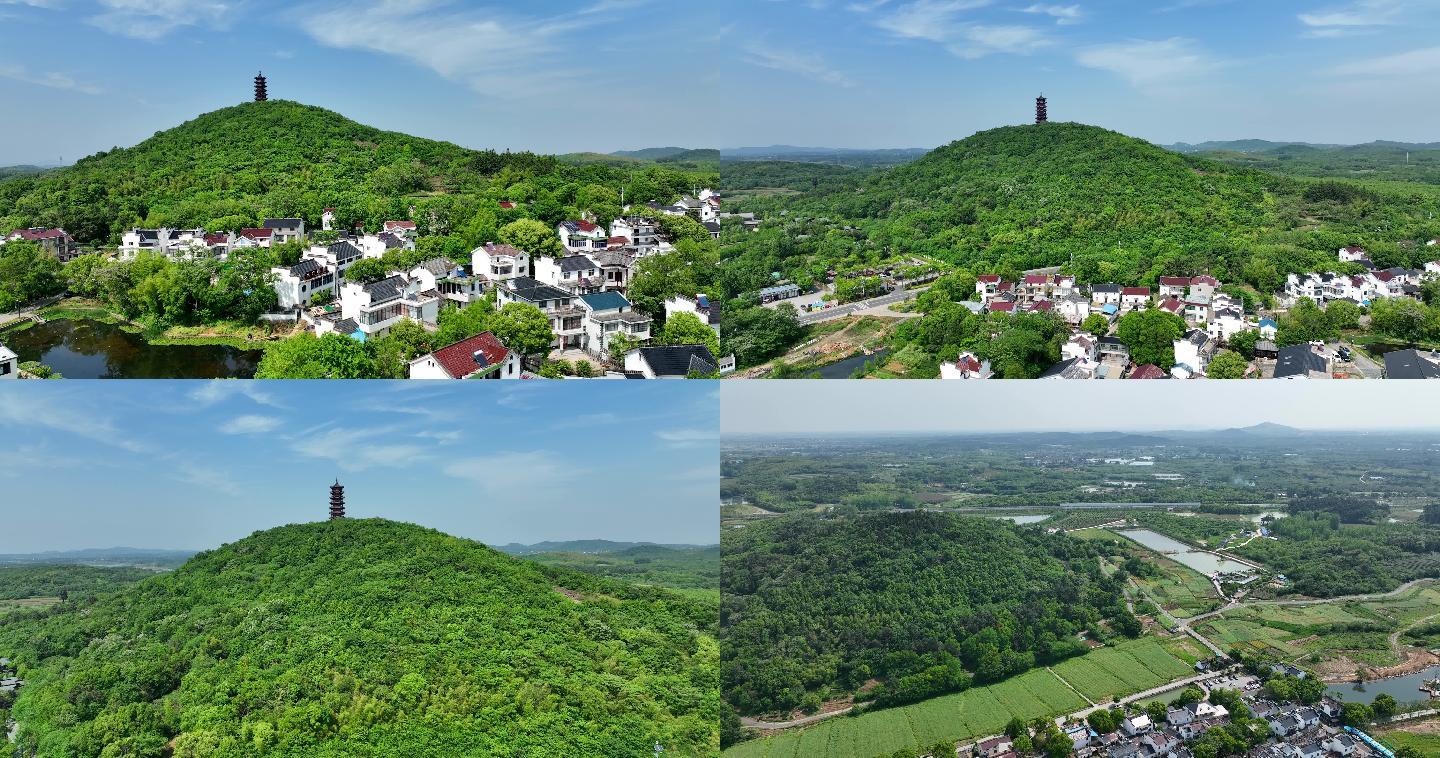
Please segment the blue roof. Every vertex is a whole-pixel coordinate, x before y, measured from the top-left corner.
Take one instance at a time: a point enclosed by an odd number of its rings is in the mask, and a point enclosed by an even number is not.
[[[1114,315],[1118,310],[1118,306],[1112,303],[1110,304],[1106,304],[1101,308],[1102,312],[1108,315]]]
[[[621,294],[615,291],[602,291],[578,296],[593,310],[601,311],[622,309],[630,305],[629,301]]]
[[[358,329],[350,335],[350,337],[358,342],[362,343],[366,342],[366,335],[364,331]]]
[[[1262,318],[1259,322],[1259,326],[1262,327],[1270,326],[1271,327],[1278,327],[1277,322],[1272,319],[1268,318]]]

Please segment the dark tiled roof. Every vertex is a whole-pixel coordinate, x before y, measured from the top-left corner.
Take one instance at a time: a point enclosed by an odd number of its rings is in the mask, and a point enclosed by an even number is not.
[[[402,295],[405,284],[404,279],[397,275],[364,285],[364,289],[370,294],[372,305],[397,299]]]
[[[1435,379],[1440,378],[1440,366],[1413,349],[1406,350],[1394,351],[1385,354],[1385,374],[1388,379]]]
[[[337,261],[344,261],[358,258],[363,256],[363,252],[353,244],[347,241],[340,241],[331,244],[327,247],[327,251],[333,254]]]
[[[1309,372],[1324,372],[1327,368],[1325,360],[1314,352],[1308,344],[1300,344],[1282,348],[1278,351],[1277,364],[1274,375],[1275,378],[1282,378],[1305,375]]]
[[[289,274],[302,278],[319,271],[321,268],[319,262],[312,258],[301,259],[297,264],[290,267]]]
[[[716,359],[706,345],[664,345],[638,348],[642,358],[654,373],[659,376],[685,376],[693,371],[705,374],[713,373],[719,367]]]
[[[562,272],[572,272],[597,268],[596,263],[588,257],[584,255],[573,255],[559,258],[555,261]]]
[[[263,223],[264,227],[270,229],[282,229],[299,228],[303,223],[303,219],[293,218],[277,218],[273,219],[265,219]]]

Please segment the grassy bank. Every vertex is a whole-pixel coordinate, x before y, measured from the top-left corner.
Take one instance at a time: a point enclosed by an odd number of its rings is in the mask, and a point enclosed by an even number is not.
[[[100,303],[77,298],[64,301],[42,309],[38,313],[44,320],[83,320],[116,325],[129,332],[145,335],[146,341],[154,345],[221,345],[243,350],[262,350],[267,343],[288,336],[295,328],[294,324],[247,324],[228,321],[196,326],[172,326],[158,332],[131,320]],[[0,327],[0,336],[17,333],[36,326],[36,322],[27,319]]]

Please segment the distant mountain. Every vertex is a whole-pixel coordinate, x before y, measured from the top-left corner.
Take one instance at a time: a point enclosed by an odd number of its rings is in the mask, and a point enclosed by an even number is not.
[[[694,549],[708,546],[681,544],[665,544],[649,542],[630,542],[603,540],[547,541],[530,544],[513,543],[491,546],[496,549],[512,555],[524,555],[538,553],[552,553],[559,552],[600,554],[605,553],[615,553],[645,547],[657,547],[673,549]]]
[[[1379,140],[1368,143],[1352,144],[1293,142],[1279,142],[1257,139],[1210,141],[1194,144],[1181,142],[1162,146],[1166,149],[1183,153],[1226,152],[1257,153],[1282,150],[1288,148],[1308,148],[1321,151],[1330,150],[1349,150],[1369,148],[1390,148],[1406,150],[1431,150],[1440,149],[1440,142],[1424,143],[1410,143]]]
[[[38,174],[51,170],[56,167],[52,166],[24,165],[15,165],[11,166],[0,166],[0,179],[4,179],[19,176]]]
[[[672,147],[654,147],[635,150],[628,150],[614,151],[609,155],[634,158],[644,160],[657,161],[690,152],[689,148],[670,146]]]
[[[29,565],[38,564],[104,566],[178,566],[195,555],[195,551],[120,547],[113,547],[20,554],[0,554],[0,565]]]
[[[923,148],[865,149],[793,146],[789,145],[773,145],[766,147],[744,147],[720,150],[720,158],[725,161],[782,161],[816,163],[829,163],[850,166],[878,166],[902,164],[917,159],[929,151]]]
[[[718,607],[693,597],[509,557],[473,541],[383,519],[343,519],[269,529],[197,556],[181,567],[93,599],[75,599],[38,614],[11,614],[0,619],[0,654],[17,662],[26,680],[13,711],[24,716],[13,752],[26,755],[331,756],[427,755],[446,756],[649,756],[657,742],[668,757],[718,754]]]
[[[1272,422],[1263,422],[1257,424],[1245,427],[1229,430],[1253,435],[1276,436],[1289,436],[1304,433],[1300,429]]]

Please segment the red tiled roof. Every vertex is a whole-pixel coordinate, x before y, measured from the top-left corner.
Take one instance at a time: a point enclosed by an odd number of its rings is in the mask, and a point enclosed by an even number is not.
[[[1000,275],[986,274],[977,276],[977,281],[987,283],[998,283],[1001,279]]]
[[[1191,282],[1190,278],[1186,277],[1162,276],[1159,280],[1159,284],[1167,286],[1188,286]]]
[[[273,230],[266,228],[241,228],[240,235],[249,239],[255,240],[262,239],[267,239],[273,236]]]
[[[981,370],[981,365],[979,361],[975,356],[966,354],[957,358],[956,365],[959,369],[972,372],[977,372]]]
[[[223,233],[212,233],[204,235],[204,241],[206,245],[212,245],[223,244],[228,241],[228,235]]]
[[[1134,379],[1158,379],[1162,378],[1166,375],[1164,371],[1154,364],[1146,364],[1136,368],[1129,378]]]
[[[594,231],[599,228],[596,224],[583,220],[577,220],[572,222],[580,231],[587,232]]]
[[[512,209],[516,207],[516,203],[512,201],[499,201],[499,207],[503,209]]]
[[[1151,290],[1147,287],[1126,287],[1122,289],[1122,296],[1140,295],[1149,296]]]
[[[1177,312],[1183,309],[1183,304],[1176,298],[1168,298],[1161,302],[1158,307],[1169,312]]]
[[[1345,252],[1354,253],[1365,252],[1364,248],[1357,246],[1346,246],[1348,247],[1343,248]]]
[[[35,241],[65,237],[69,235],[63,229],[55,228],[31,228],[15,230],[8,235],[8,239],[19,239],[31,241]]]
[[[334,208],[326,208],[325,207],[324,212],[329,213],[334,213],[336,209]]]
[[[489,331],[439,349],[433,352],[433,356],[443,369],[452,377],[458,379],[468,376],[482,369],[475,359],[474,354],[480,352],[486,362],[486,367],[502,363],[509,354],[509,350]]]
[[[1015,287],[1015,283],[1006,281],[1000,281],[997,286],[999,290],[1010,290]]]
[[[1032,304],[1030,309],[1033,311],[1050,311],[1053,307],[1053,302],[1046,300],[1039,300]]]
[[[1388,271],[1382,271],[1373,272],[1373,276],[1380,281],[1385,282],[1391,281],[1394,277],[1394,275]]]
[[[631,241],[628,237],[622,236],[611,236],[607,242],[607,247],[622,247],[630,245]]]
[[[1208,275],[1198,275],[1190,279],[1190,284],[1208,284],[1212,286],[1219,286],[1219,281],[1213,277]]]
[[[1053,278],[1054,283],[1059,284],[1065,282],[1073,282],[1075,278],[1073,275],[1056,274]]]
[[[992,311],[1010,312],[1014,310],[1015,303],[1007,301],[996,301],[989,304],[988,308]]]
[[[403,229],[415,229],[417,224],[413,221],[384,221],[384,230]]]
[[[1024,283],[1028,285],[1037,284],[1046,284],[1048,281],[1048,277],[1044,275],[1026,275],[1024,278]]]

